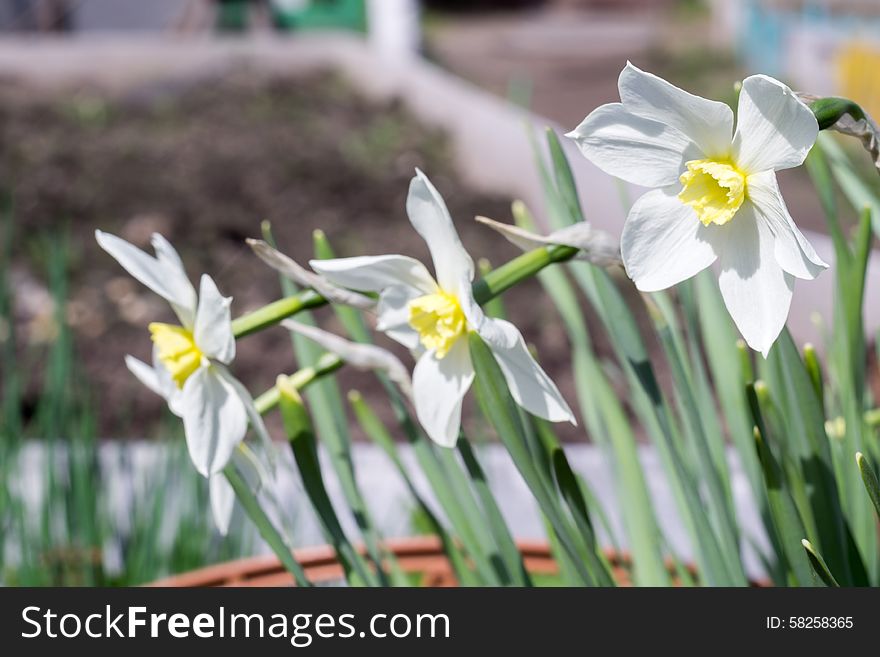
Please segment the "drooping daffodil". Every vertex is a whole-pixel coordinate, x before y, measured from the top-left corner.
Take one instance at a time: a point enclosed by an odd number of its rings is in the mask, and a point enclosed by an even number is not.
[[[96,238],[100,246],[137,280],[170,303],[181,325],[151,322],[149,329],[153,345],[153,364],[149,365],[131,356],[126,356],[126,365],[143,384],[166,400],[171,411],[182,419],[189,455],[198,472],[209,479],[212,505],[217,526],[225,533],[232,508],[233,493],[222,472],[246,434],[249,421],[264,441],[269,442],[266,429],[249,393],[227,368],[235,356],[236,347],[231,325],[230,298],[223,297],[210,275],[202,275],[198,294],[188,278],[178,253],[164,237],[154,233],[151,242],[157,256],[151,256],[128,242],[109,233],[96,231]]]
[[[739,97],[735,132],[733,111],[726,104],[695,96],[628,63],[618,78],[621,102],[597,107],[570,135],[590,161],[607,173],[637,185],[654,188],[639,198],[630,209],[621,237],[621,253],[627,272],[641,291],[660,291],[691,277],[718,261],[720,266],[719,285],[726,307],[747,343],[765,356],[784,326],[790,306],[795,278],[813,279],[827,266],[793,222],[777,184],[775,171],[800,166],[818,137],[818,122],[809,108],[783,83],[762,74],[744,79]]]
[[[460,432],[462,401],[474,378],[467,336],[469,331],[476,331],[494,353],[515,401],[528,412],[551,421],[575,421],[573,414],[554,383],[532,357],[519,330],[508,321],[487,317],[474,299],[471,286],[475,272],[474,263],[462,245],[442,197],[424,174],[419,170],[411,181],[406,207],[411,224],[429,246],[437,279],[416,259],[401,255],[366,256],[310,261],[312,268],[334,284],[355,290],[379,293],[377,329],[412,350],[417,359],[412,378],[413,401],[417,417],[428,435],[440,445],[453,448]]]

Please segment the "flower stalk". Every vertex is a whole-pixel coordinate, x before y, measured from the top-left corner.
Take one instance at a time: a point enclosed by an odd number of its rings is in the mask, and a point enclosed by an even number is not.
[[[523,254],[492,270],[486,276],[475,281],[473,285],[474,298],[478,303],[483,304],[493,299],[508,289],[528,278],[535,275],[549,265],[564,262],[571,259],[578,253],[578,249],[570,246],[554,246],[538,248]]]
[[[232,330],[236,339],[258,332],[302,311],[320,307],[327,303],[326,299],[312,290],[304,290],[295,294],[273,302],[259,309],[236,318],[232,323]]]
[[[475,281],[472,287],[475,300],[481,304],[488,302],[515,285],[536,274],[549,265],[565,262],[575,257],[579,250],[569,246],[539,247],[516,257],[490,272],[486,276]],[[237,318],[232,323],[232,330],[236,338],[242,338],[270,327],[302,311],[318,308],[328,303],[324,297],[312,290],[303,290],[293,295],[283,298]]]
[[[334,354],[326,353],[320,357],[314,366],[302,369],[286,377],[286,382],[295,389],[300,390],[315,381],[341,368],[344,362],[340,357]],[[277,407],[280,401],[281,394],[277,384],[255,399],[255,407],[260,414],[264,414]]]

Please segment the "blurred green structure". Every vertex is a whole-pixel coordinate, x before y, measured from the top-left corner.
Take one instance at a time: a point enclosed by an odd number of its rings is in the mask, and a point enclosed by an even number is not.
[[[279,25],[283,27],[303,30],[333,28],[364,32],[367,25],[365,0],[309,0],[302,9],[289,11],[276,11],[276,19]]]
[[[288,8],[273,4],[271,10],[274,24],[281,30],[341,29],[362,32],[366,31],[366,0],[307,0],[300,5]],[[252,0],[223,0],[218,4],[217,26],[218,30],[228,32],[242,31],[247,28],[249,10]]]

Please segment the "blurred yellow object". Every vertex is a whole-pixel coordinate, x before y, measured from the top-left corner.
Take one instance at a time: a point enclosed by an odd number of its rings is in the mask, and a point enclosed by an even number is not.
[[[466,320],[458,299],[453,295],[443,291],[416,298],[410,302],[409,307],[410,316],[409,323],[419,334],[420,341],[426,349],[434,349],[437,359],[442,359],[464,333],[466,326]]]
[[[192,332],[182,327],[161,323],[152,322],[149,326],[152,340],[156,346],[158,358],[168,370],[180,390],[185,382],[201,365],[203,355],[201,351],[196,345]]]
[[[861,42],[854,42],[840,49],[836,59],[836,67],[840,94],[857,102],[873,117],[880,117],[880,44]]]
[[[687,162],[687,171],[679,177],[683,188],[678,197],[684,204],[692,207],[696,212],[701,222],[707,226],[712,223],[722,225],[730,221],[742,204],[745,197],[746,185],[746,175],[730,162],[705,159]]]

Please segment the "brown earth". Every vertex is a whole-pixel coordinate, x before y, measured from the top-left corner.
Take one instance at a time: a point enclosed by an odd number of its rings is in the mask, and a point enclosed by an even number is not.
[[[261,220],[271,221],[280,248],[304,263],[311,255],[311,231],[322,228],[341,255],[399,252],[427,259],[427,248],[409,225],[403,208],[408,182],[416,165],[428,174],[444,196],[470,253],[500,263],[517,254],[511,246],[471,220],[478,213],[509,221],[509,200],[476,194],[454,172],[444,136],[419,125],[400,106],[367,103],[332,73],[297,79],[271,77],[244,69],[223,78],[146,88],[117,98],[86,88],[46,97],[13,80],[0,85],[0,189],[15,198],[12,277],[21,372],[25,379],[25,415],[35,408],[48,344],[56,334],[46,281],[48,242],[69,244],[69,297],[66,310],[83,376],[76,379],[91,387],[99,407],[99,436],[140,437],[160,432],[163,403],[134,380],[122,363],[127,352],[146,360],[150,352],[147,322],[174,320],[166,304],[130,278],[93,240],[95,228],[114,232],[144,248],[153,230],[161,232],[178,247],[193,281],[204,271],[214,276],[223,294],[234,296],[234,315],[256,308],[280,296],[278,278],[251,254],[243,239],[259,235]],[[510,316],[540,351],[541,359],[574,405],[567,344],[546,296],[538,293],[537,282],[528,282],[504,296]],[[233,370],[255,394],[270,386],[278,373],[296,370],[287,333],[278,328],[241,340]],[[343,382],[369,394],[375,387],[367,376],[344,373]],[[332,316],[326,308],[318,314],[333,329]],[[370,399],[382,410],[381,395]]]

